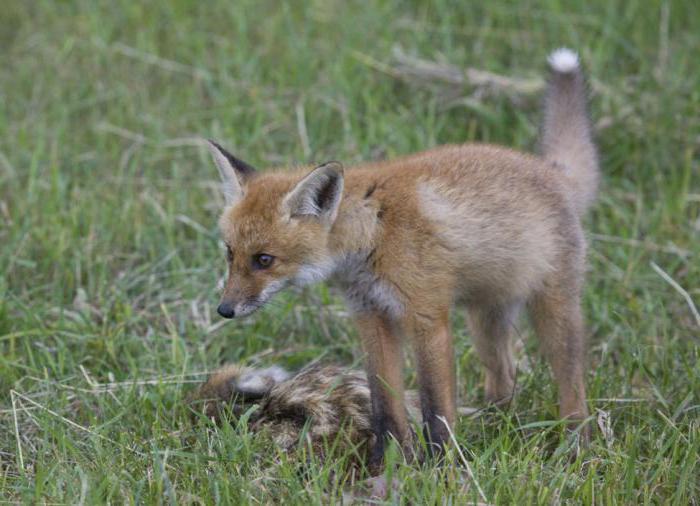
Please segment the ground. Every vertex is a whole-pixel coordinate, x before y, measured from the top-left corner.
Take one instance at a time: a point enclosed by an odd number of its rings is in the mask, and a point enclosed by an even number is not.
[[[393,454],[389,468],[400,484],[393,498],[413,503],[700,503],[700,322],[693,310],[700,300],[700,13],[696,2],[557,1],[501,2],[184,1],[152,2],[74,0],[64,2],[8,0],[0,12],[0,432],[0,498],[30,503],[317,503],[339,498],[348,483],[363,476],[344,473],[350,454],[327,463],[311,462],[303,473],[298,460],[278,455],[260,439],[228,425],[218,430],[204,419],[193,425],[183,399],[207,371],[226,361],[298,367],[315,359],[361,366],[357,337],[337,292],[327,286],[286,294],[250,320],[224,322],[214,313],[225,262],[215,225],[220,204],[215,168],[197,139],[215,137],[242,158],[261,167],[336,159],[346,162],[394,156],[449,142],[486,141],[534,150],[539,120],[539,81],[548,51],[563,44],[578,50],[592,82],[592,108],[604,173],[601,197],[587,220],[590,262],[584,303],[590,338],[589,403],[599,428],[590,447],[572,458],[570,443],[556,421],[556,391],[525,321],[519,325],[519,393],[508,411],[461,419],[454,433],[463,454],[452,453],[447,467],[404,465]],[[481,406],[483,377],[461,314],[454,315],[461,405]],[[420,71],[416,58],[459,70],[443,79]],[[508,78],[482,87],[474,79],[489,71]]]

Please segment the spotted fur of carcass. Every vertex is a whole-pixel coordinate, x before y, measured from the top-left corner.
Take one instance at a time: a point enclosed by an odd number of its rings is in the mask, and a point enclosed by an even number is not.
[[[227,365],[214,372],[192,397],[191,404],[195,410],[221,423],[223,414],[228,410],[236,420],[252,407],[257,406],[248,419],[248,428],[254,432],[265,432],[277,446],[286,451],[297,448],[303,437],[310,443],[314,451],[321,455],[325,446],[330,443],[351,445],[362,452],[373,437],[370,421],[370,393],[365,372],[332,365],[315,365],[304,369],[293,375],[278,367],[256,369],[233,365]],[[416,417],[417,404],[414,393],[408,392],[407,403],[412,416]]]

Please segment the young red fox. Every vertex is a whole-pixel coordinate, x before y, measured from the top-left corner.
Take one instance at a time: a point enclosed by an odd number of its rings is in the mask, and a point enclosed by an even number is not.
[[[541,143],[542,153],[539,157],[491,145],[471,144],[444,146],[394,160],[364,164],[344,170],[339,162],[328,162],[315,168],[258,172],[213,142],[212,151],[222,177],[226,204],[219,225],[227,248],[229,275],[218,311],[223,317],[247,316],[265,304],[274,295],[289,285],[306,285],[333,277],[341,283],[357,322],[367,361],[373,429],[376,436],[370,458],[371,465],[380,464],[388,434],[406,445],[411,437],[404,404],[402,342],[407,339],[415,354],[426,439],[441,449],[455,420],[456,381],[449,313],[455,303],[466,308],[476,350],[486,369],[486,398],[494,403],[506,400],[513,395],[515,370],[509,344],[510,331],[521,309],[526,307],[557,382],[561,416],[576,422],[588,416],[584,384],[584,330],[580,305],[586,250],[580,219],[595,198],[599,178],[597,158],[587,111],[585,83],[576,53],[562,48],[549,55],[551,74],[546,93]]]

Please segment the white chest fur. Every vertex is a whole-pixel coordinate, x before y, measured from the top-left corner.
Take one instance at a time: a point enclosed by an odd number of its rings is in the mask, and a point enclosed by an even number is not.
[[[339,283],[345,292],[345,296],[351,310],[358,313],[373,311],[384,313],[394,318],[400,316],[404,309],[404,305],[389,281],[383,279],[374,272],[368,264],[366,255],[354,254],[343,258],[337,266],[334,277]]]

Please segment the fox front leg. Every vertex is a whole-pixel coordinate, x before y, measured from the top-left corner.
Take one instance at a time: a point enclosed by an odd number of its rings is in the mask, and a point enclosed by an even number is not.
[[[454,426],[456,415],[456,382],[453,340],[449,325],[449,311],[445,309],[429,313],[417,312],[410,316],[406,324],[412,343],[416,359],[424,434],[431,455],[442,454],[450,439],[450,431]]]
[[[369,457],[369,466],[372,473],[380,472],[386,443],[389,437],[395,438],[403,448],[410,443],[411,437],[404,400],[402,339],[395,323],[387,317],[379,314],[366,314],[360,316],[357,321],[367,362],[367,374],[371,397],[371,423],[375,438]]]

